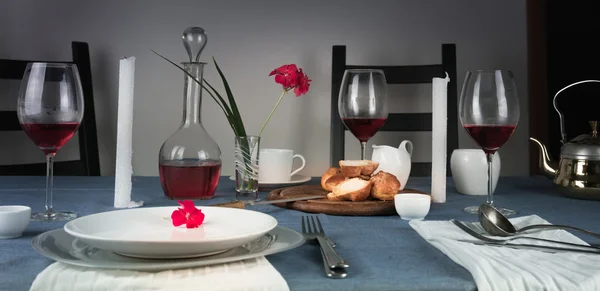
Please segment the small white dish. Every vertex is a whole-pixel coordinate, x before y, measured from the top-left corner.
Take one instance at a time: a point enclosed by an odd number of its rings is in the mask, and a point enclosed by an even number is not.
[[[259,190],[264,189],[272,189],[285,187],[294,186],[300,185],[310,181],[312,177],[308,176],[302,175],[297,174],[292,176],[290,181],[274,182],[269,182],[259,181]],[[230,176],[230,180],[235,181],[235,176]]]
[[[13,238],[20,237],[29,224],[31,215],[31,207],[26,206],[13,205],[15,206],[0,206],[0,239],[8,239]]]
[[[394,196],[395,209],[402,219],[407,220],[423,220],[429,212],[431,203],[431,199],[430,195],[425,194],[413,193],[402,193]]]
[[[262,236],[277,226],[277,220],[272,216],[252,210],[205,206],[199,207],[206,216],[204,222],[199,228],[187,229],[183,226],[177,227],[172,226],[170,215],[178,207],[158,207],[138,208],[105,212],[80,217],[65,224],[64,230],[69,234],[91,246],[131,257],[146,258],[158,258],[165,259],[198,257],[210,255],[225,251],[250,242]]]

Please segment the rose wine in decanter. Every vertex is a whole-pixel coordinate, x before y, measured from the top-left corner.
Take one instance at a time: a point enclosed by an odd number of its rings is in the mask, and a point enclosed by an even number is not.
[[[183,62],[182,67],[191,75],[185,74],[183,119],[179,129],[164,142],[160,150],[159,159],[159,170],[160,180],[166,197],[173,199],[208,199],[213,197],[219,181],[221,166],[221,152],[219,147],[206,131],[201,122],[202,87],[195,80],[202,81],[204,63],[199,62],[200,55],[206,43],[206,35],[203,29],[196,27],[192,27],[185,30],[183,34],[183,41],[191,62]]]

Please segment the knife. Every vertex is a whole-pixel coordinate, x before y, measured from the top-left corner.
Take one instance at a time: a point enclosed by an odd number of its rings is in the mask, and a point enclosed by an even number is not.
[[[552,246],[540,245],[525,244],[499,243],[487,242],[471,240],[457,240],[457,241],[475,244],[478,245],[505,247],[516,249],[523,249],[536,250],[544,252],[552,253],[563,252],[574,252],[592,254],[600,255],[600,252],[596,251],[580,249],[570,248],[556,247]]]
[[[291,198],[272,200],[254,201],[253,200],[247,201],[240,201],[240,200],[222,203],[210,205],[209,206],[223,207],[234,208],[239,208],[243,209],[247,206],[262,205],[274,204],[279,203],[283,203],[308,200],[321,199],[326,198],[326,196],[320,195],[315,195],[311,196]]]

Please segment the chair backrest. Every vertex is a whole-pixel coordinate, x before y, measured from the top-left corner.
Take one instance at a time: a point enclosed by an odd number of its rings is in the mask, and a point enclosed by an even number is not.
[[[93,94],[92,79],[89,50],[88,44],[84,42],[72,42],[72,49],[73,61],[61,63],[73,63],[77,65],[81,80],[84,97],[84,106],[85,110],[83,119],[78,130],[79,140],[79,148],[80,160],[63,162],[55,162],[54,167],[54,171],[55,175],[77,175],[96,176],[100,175],[100,168]],[[0,59],[0,79],[6,79],[19,80],[23,77],[27,64],[35,61],[27,60],[18,60]],[[46,167],[44,163],[38,163],[34,164],[6,165],[0,165],[0,175],[45,175],[46,171]],[[17,115],[17,111],[0,111],[0,132],[5,131],[22,131]]]
[[[385,66],[351,65],[346,64],[346,46],[333,45],[332,60],[331,118],[331,137],[330,148],[331,166],[337,166],[339,160],[344,160],[345,127],[339,116],[338,103],[340,87],[345,70],[365,68],[380,69],[384,71],[388,84],[421,84],[432,83],[432,78],[436,77],[445,78],[447,73],[450,79],[447,90],[447,115],[448,119],[447,128],[447,172],[450,176],[450,158],[452,151],[458,147],[458,115],[456,59],[456,49],[455,44],[442,44],[442,64],[436,64],[405,66]],[[385,124],[379,131],[432,131],[432,113],[390,113]],[[429,176],[431,172],[431,162],[413,162],[410,176]]]

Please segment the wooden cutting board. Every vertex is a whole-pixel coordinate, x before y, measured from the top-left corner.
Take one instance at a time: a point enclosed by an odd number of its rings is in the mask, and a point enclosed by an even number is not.
[[[393,201],[368,200],[359,202],[345,201],[331,201],[326,198],[328,191],[322,189],[320,185],[303,185],[277,189],[270,192],[268,196],[268,200],[273,200],[318,195],[322,195],[324,199],[272,204],[279,207],[297,210],[305,212],[345,216],[367,216],[390,215],[397,215]],[[429,194],[422,191],[411,189],[404,189],[400,193],[416,193]]]

